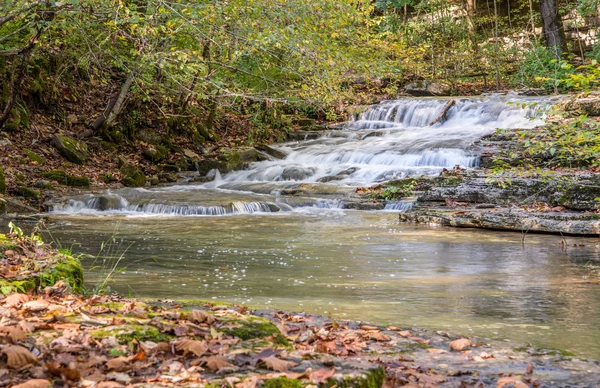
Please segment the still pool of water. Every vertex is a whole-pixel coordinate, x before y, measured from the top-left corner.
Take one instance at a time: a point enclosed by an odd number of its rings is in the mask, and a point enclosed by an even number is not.
[[[600,359],[600,284],[588,267],[598,262],[599,250],[596,239],[566,238],[542,235],[523,235],[515,233],[398,224],[397,213],[320,209],[307,209],[301,212],[203,217],[54,216],[54,223],[50,230],[54,239],[74,250],[97,254],[101,244],[117,236],[110,249],[125,253],[118,266],[126,268],[114,276],[110,285],[119,292],[137,297],[183,299],[203,299],[245,303],[250,306],[319,313],[342,319],[354,319],[382,325],[416,326],[499,340],[509,339],[516,346],[532,343],[538,346],[565,349],[583,356]],[[96,267],[87,272],[87,283],[91,286],[101,279],[103,271]],[[85,260],[85,266],[92,266],[91,260]]]

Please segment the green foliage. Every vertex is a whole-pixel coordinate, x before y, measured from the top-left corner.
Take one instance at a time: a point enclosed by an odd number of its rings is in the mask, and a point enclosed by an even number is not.
[[[86,187],[90,185],[90,180],[86,177],[77,176],[68,174],[63,170],[54,170],[48,172],[42,173],[42,177],[50,179],[56,181],[61,184],[68,186],[75,187]]]

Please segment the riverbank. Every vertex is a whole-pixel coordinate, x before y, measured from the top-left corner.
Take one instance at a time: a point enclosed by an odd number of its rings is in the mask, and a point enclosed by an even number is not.
[[[595,383],[600,367],[597,362],[581,359],[567,352],[538,349],[528,346],[513,348],[488,340],[401,326],[373,326],[363,322],[336,320],[317,315],[268,310],[253,311],[243,306],[199,301],[139,300],[110,295],[84,295],[74,292],[72,279],[56,276],[53,281],[26,293],[9,293],[0,298],[3,319],[1,361],[6,371],[0,378],[6,384],[27,387],[63,383],[88,387],[155,386],[303,387],[308,386],[388,387],[399,386],[516,386],[586,387]],[[2,260],[23,260],[39,249],[52,252],[47,245],[31,245],[29,239],[10,235],[2,241]]]

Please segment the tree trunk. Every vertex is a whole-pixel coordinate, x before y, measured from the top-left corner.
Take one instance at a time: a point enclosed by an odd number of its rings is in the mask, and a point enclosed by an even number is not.
[[[543,33],[546,45],[547,48],[553,51],[557,59],[561,57],[563,52],[566,52],[566,43],[564,30],[558,10],[557,0],[540,0],[540,10],[542,21]]]
[[[471,47],[474,53],[478,53],[478,45],[476,31],[473,20],[476,14],[476,0],[463,0],[463,6],[466,13],[466,17],[467,27],[471,41],[472,47]]]
[[[122,86],[118,94],[112,97],[107,107],[104,111],[94,122],[91,126],[91,130],[95,133],[100,129],[110,126],[115,120],[121,111],[130,88],[136,76],[136,72],[131,70],[125,82]]]
[[[28,52],[22,56],[21,60],[21,64],[13,81],[11,88],[9,97],[4,109],[0,118],[0,128],[2,128],[10,116],[10,113],[16,101],[22,81],[27,71],[27,67],[29,58],[29,54]]]

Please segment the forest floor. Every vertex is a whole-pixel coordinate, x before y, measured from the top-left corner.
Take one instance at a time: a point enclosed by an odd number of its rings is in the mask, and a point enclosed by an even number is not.
[[[415,328],[374,326],[363,322],[339,321],[316,315],[269,310],[253,311],[243,306],[198,301],[138,300],[112,295],[86,295],[81,293],[80,273],[75,272],[51,278],[39,276],[36,286],[20,293],[14,292],[0,297],[0,386],[27,388],[55,386],[110,387],[140,386],[233,387],[439,387],[589,387],[596,383],[600,370],[599,362],[579,358],[570,353],[527,346],[515,349],[486,340]],[[2,236],[0,243],[0,261],[5,287],[45,273],[52,273],[54,267],[68,256],[37,240],[14,235]],[[43,268],[31,269],[33,262],[46,263]]]

